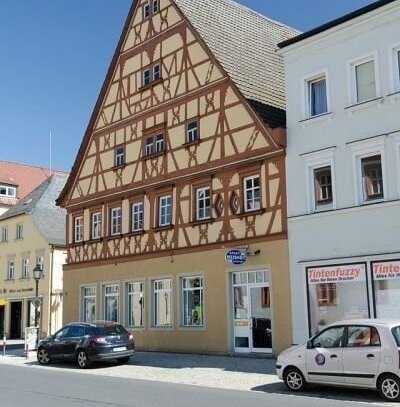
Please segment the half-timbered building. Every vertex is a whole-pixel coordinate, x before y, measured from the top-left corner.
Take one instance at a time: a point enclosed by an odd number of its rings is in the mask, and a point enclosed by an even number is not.
[[[285,109],[282,59],[276,53],[276,44],[297,34],[294,30],[229,0],[139,0],[133,3],[113,59],[83,140],[69,179],[57,203],[67,209],[68,262],[64,269],[64,321],[104,319],[120,321],[134,330],[137,347],[143,349],[226,353],[233,352],[277,352],[291,343],[291,315],[287,244],[285,188]]]

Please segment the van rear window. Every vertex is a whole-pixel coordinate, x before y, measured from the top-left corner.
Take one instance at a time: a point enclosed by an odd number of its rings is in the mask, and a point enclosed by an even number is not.
[[[392,329],[392,333],[396,341],[398,347],[399,346],[400,348],[400,326],[393,328]]]

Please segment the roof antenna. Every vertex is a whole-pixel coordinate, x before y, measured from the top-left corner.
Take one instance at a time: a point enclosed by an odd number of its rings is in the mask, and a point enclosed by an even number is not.
[[[52,133],[50,130],[49,139],[49,158],[50,164],[49,168],[50,172],[50,175],[52,175]]]

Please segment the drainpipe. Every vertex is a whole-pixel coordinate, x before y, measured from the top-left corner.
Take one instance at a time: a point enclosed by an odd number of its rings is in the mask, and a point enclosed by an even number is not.
[[[51,312],[53,293],[53,277],[54,257],[54,245],[50,245],[50,263],[49,280],[50,278],[49,285],[49,294],[48,315],[48,335],[51,335],[52,323],[52,316]]]

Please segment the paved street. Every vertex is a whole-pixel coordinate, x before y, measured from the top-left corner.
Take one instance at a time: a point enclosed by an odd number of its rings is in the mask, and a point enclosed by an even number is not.
[[[13,351],[9,357],[0,357],[0,389],[2,396],[1,406],[25,407],[70,406],[110,406],[151,407],[155,406],[174,407],[194,406],[226,407],[228,402],[231,407],[272,406],[316,406],[365,406],[369,405],[388,406],[393,404],[383,403],[376,393],[356,390],[348,390],[325,388],[315,388],[301,395],[294,395],[287,392],[284,386],[273,373],[274,360],[153,353],[138,353],[127,366],[120,366],[110,363],[97,365],[92,369],[81,371],[73,365],[63,364],[54,364],[48,367],[40,367],[33,358],[27,360],[18,356],[10,356],[21,353]]]

